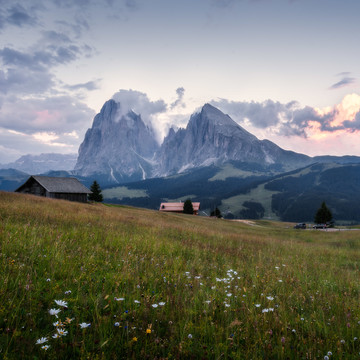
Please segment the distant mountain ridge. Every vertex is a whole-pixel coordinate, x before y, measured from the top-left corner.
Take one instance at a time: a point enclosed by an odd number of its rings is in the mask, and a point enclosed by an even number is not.
[[[68,171],[73,170],[77,160],[77,154],[66,154],[48,153],[44,153],[39,155],[32,155],[30,154],[22,156],[14,162],[0,165],[0,169],[13,169],[21,171],[30,174],[34,175],[44,173],[53,170],[63,170]]]
[[[123,183],[176,174],[187,170],[215,164],[221,164],[232,161],[255,163],[276,168],[278,173],[295,169],[317,161],[322,161],[321,157],[316,160],[306,155],[284,150],[269,140],[259,140],[218,109],[209,104],[205,104],[201,111],[192,115],[186,128],[177,130],[171,129],[161,145],[156,142],[154,131],[146,125],[140,115],[122,108],[121,104],[112,99],[105,103],[100,112],[95,116],[92,126],[87,132],[84,140],[79,149],[79,154],[75,169],[76,174],[87,177],[91,176],[96,177],[105,184]],[[325,161],[331,161],[328,157]],[[336,160],[341,161],[341,157]]]

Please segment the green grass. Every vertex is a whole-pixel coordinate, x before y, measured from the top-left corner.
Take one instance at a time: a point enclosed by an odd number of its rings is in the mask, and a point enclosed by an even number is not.
[[[279,218],[272,210],[272,195],[279,193],[276,191],[265,190],[264,184],[259,185],[248,193],[235,196],[222,200],[222,204],[220,208],[224,213],[229,207],[233,213],[237,213],[244,209],[243,204],[246,201],[252,201],[261,203],[265,210],[264,218],[269,218],[274,220],[278,220]]]
[[[133,198],[144,197],[148,197],[148,193],[144,190],[138,189],[130,189],[125,186],[119,186],[121,187],[116,187],[108,189],[104,189],[102,192],[105,198],[109,199],[114,198],[116,198],[120,200],[124,198]]]
[[[257,220],[254,226],[237,222],[153,211],[126,207],[106,206],[99,204],[80,204],[0,192],[0,358],[7,359],[235,359],[322,359],[331,350],[333,359],[358,359],[360,331],[360,275],[360,233],[356,231],[327,232],[293,230],[290,224]],[[54,324],[59,319],[67,336],[52,338],[56,331]],[[42,337],[48,337],[49,350],[44,350],[35,342]],[[54,300],[67,301],[66,309],[57,305]],[[61,308],[57,319],[48,310]],[[79,325],[84,322],[92,324],[84,330]]]

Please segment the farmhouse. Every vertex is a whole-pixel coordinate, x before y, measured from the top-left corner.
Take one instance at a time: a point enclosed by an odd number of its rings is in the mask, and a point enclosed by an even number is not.
[[[161,203],[159,211],[168,212],[183,213],[183,211],[184,203],[180,202],[175,202],[171,203]],[[198,215],[198,213],[200,206],[200,202],[192,202],[194,213],[194,215]]]
[[[28,180],[15,191],[16,192],[36,195],[50,198],[59,199],[69,200],[70,201],[87,202],[87,195],[91,193],[91,192],[87,187],[82,184],[75,178],[54,177],[42,176],[30,176]]]

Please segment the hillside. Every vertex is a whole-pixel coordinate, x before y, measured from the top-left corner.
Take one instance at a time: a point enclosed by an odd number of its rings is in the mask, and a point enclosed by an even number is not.
[[[162,201],[183,201],[187,198],[201,202],[201,210],[208,214],[218,206],[227,218],[254,219],[267,219],[298,222],[312,222],[317,209],[323,201],[327,203],[333,213],[335,220],[341,223],[360,223],[360,217],[360,164],[317,163],[288,173],[279,174],[276,166],[262,166],[258,164],[232,161],[219,166],[210,166],[165,178],[147,180],[128,184],[104,190],[104,197],[111,202],[157,209]]]
[[[0,353],[5,359],[61,358],[124,359],[128,358],[227,359],[250,358],[323,358],[330,350],[335,358],[357,359],[359,350],[357,344],[360,333],[359,293],[360,241],[357,231],[299,231],[291,228],[291,224],[260,221],[249,224],[177,214],[169,214],[137,208],[73,203],[23,195],[0,192],[0,282]]]

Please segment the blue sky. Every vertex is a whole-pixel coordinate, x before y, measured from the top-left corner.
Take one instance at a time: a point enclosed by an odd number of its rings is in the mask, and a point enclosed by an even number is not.
[[[93,117],[107,100],[114,97],[126,108],[131,108],[156,130],[160,142],[170,126],[185,127],[191,114],[207,102],[214,104],[245,128],[261,139],[268,138],[284,148],[312,155],[328,154],[341,155],[349,154],[360,155],[358,140],[360,125],[360,71],[359,66],[360,44],[360,2],[355,0],[105,0],[101,2],[93,0],[0,0],[0,163],[11,162],[23,154],[47,152],[75,153],[83,139],[86,129],[91,127]]]

